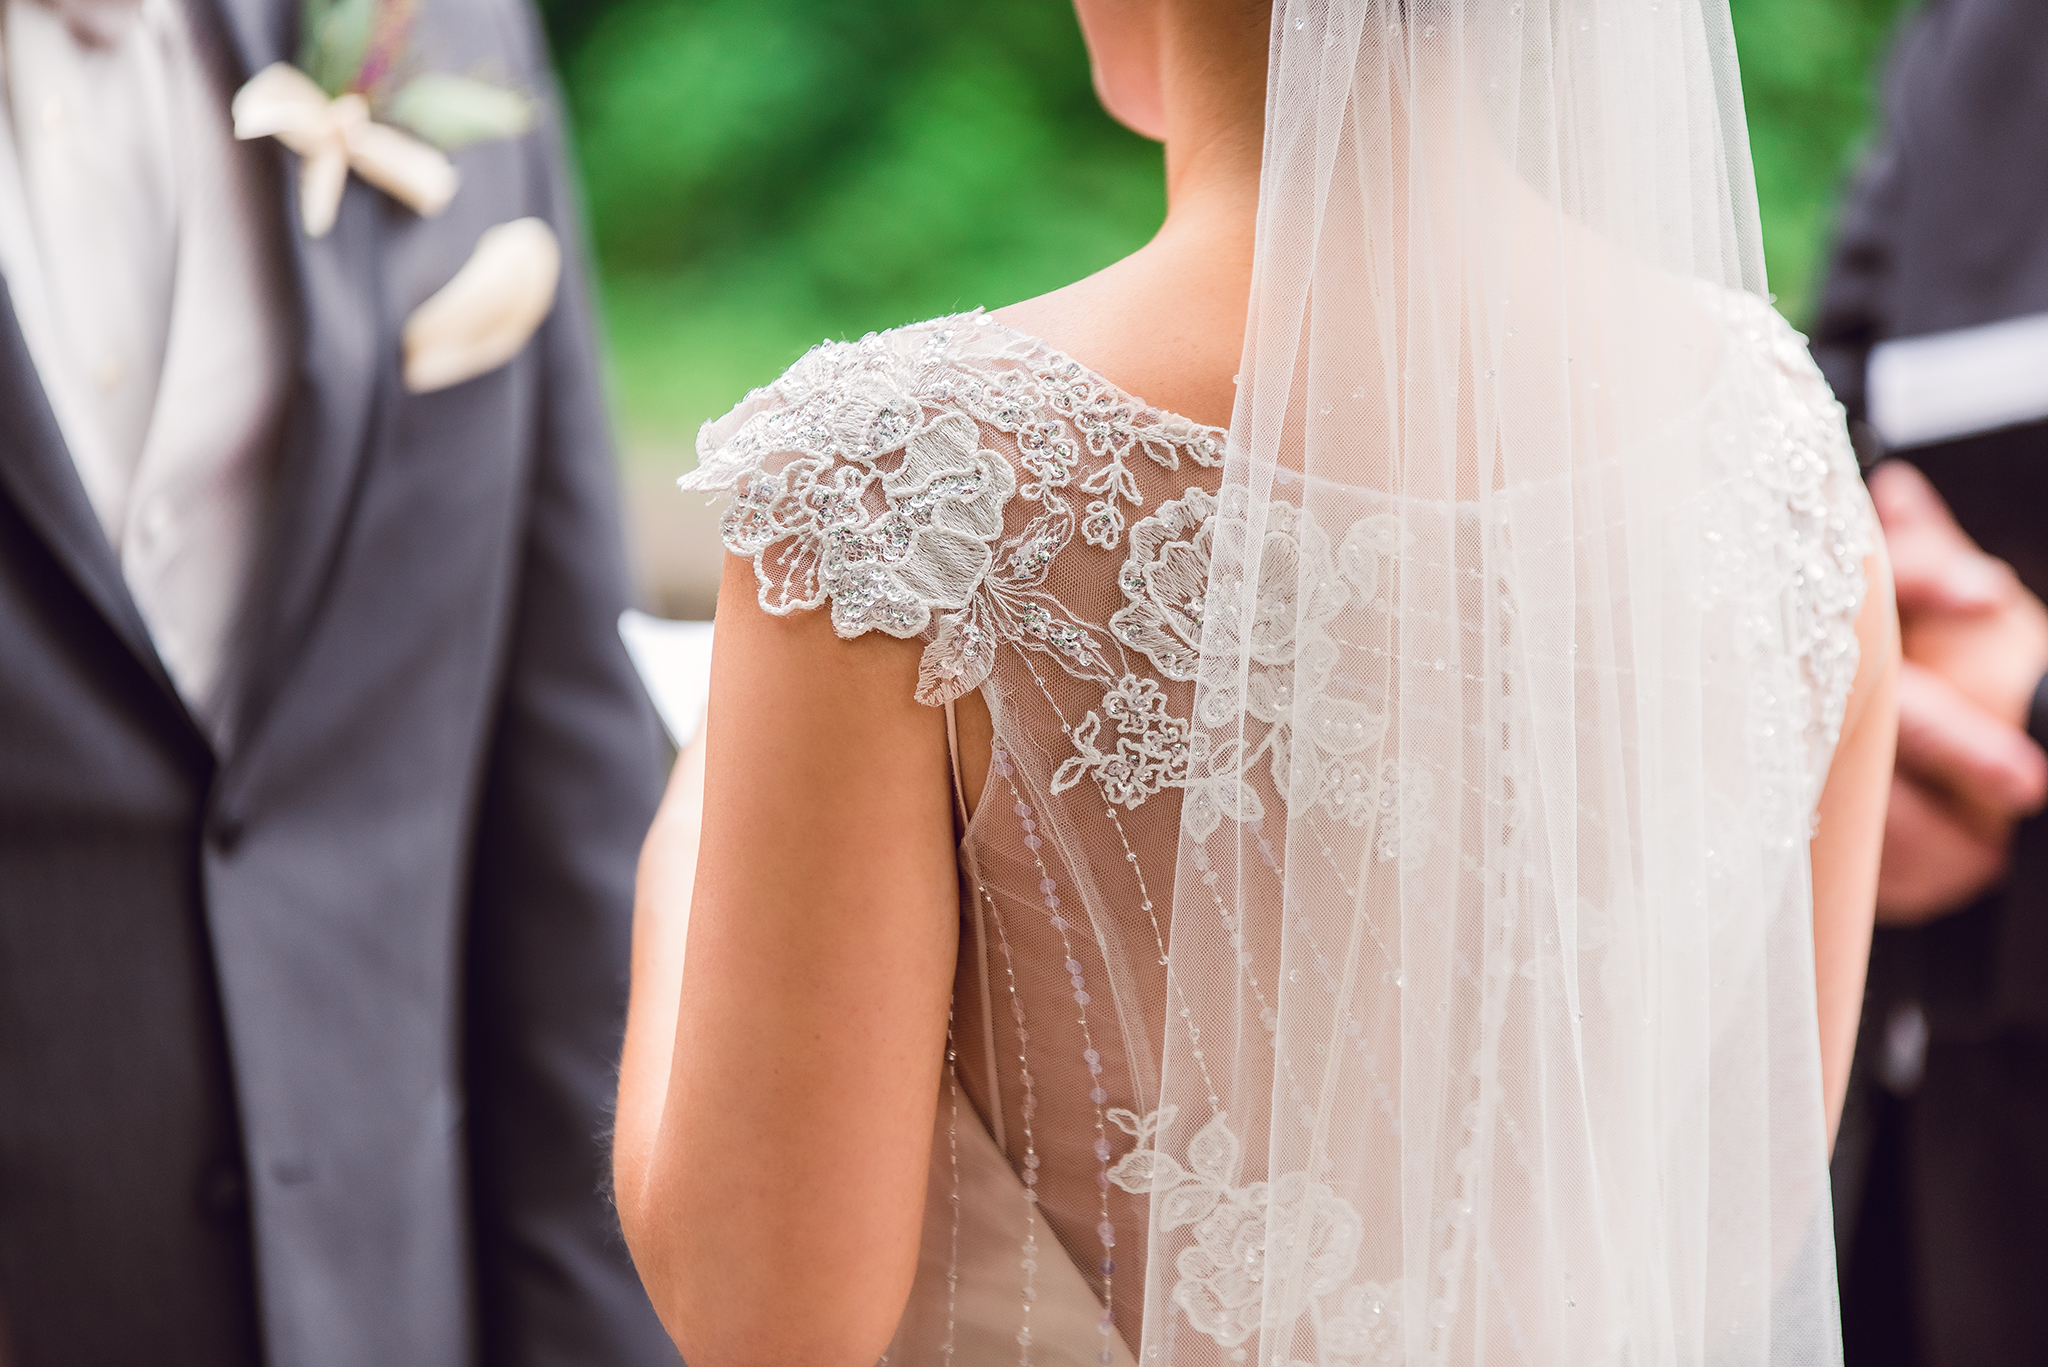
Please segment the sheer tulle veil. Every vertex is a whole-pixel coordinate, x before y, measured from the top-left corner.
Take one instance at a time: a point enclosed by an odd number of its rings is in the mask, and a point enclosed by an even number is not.
[[[1201,615],[1195,722],[1171,922],[1162,1104],[1117,1180],[1151,1190],[1144,1364],[1834,1364],[1840,1362],[1812,969],[1807,696],[1769,547],[1758,546],[1750,447],[1769,404],[1726,319],[1765,288],[1746,134],[1726,0],[1281,0],[1275,5],[1253,300]]]

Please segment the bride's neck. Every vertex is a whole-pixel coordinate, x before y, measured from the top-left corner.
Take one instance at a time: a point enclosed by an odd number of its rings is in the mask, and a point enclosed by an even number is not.
[[[1168,211],[1166,228],[1184,230],[1184,224],[1198,223],[1206,231],[1248,236],[1256,213],[1265,106],[1267,20],[1248,6],[1241,7],[1237,25],[1219,23],[1215,5],[1163,6],[1159,52]]]
[[[1249,298],[1264,112],[1268,22],[1261,7],[1235,0],[1160,5],[1158,53],[1168,212],[1159,232],[1141,250],[1074,285],[999,311],[1001,320],[1047,340],[1151,403],[1202,422],[1224,425],[1230,418]]]

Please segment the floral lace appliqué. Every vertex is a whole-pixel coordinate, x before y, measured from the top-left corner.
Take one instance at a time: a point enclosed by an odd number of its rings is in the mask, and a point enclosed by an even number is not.
[[[1090,453],[1102,461],[1079,484],[1083,491],[1097,496],[1088,503],[1079,525],[1083,539],[1107,550],[1118,546],[1125,527],[1124,505],[1136,508],[1142,503],[1137,481],[1126,460],[1136,451],[1166,470],[1178,470],[1183,451],[1198,464],[1213,467],[1223,462],[1222,434],[1173,415],[1145,414],[1141,407],[1072,361],[1063,361],[1043,374],[1047,402],[1081,432]]]
[[[849,639],[870,630],[927,639],[918,686],[919,699],[936,706],[986,680],[1001,642],[1052,656],[1064,671],[1111,689],[1132,672],[1103,624],[1080,621],[1045,587],[1051,565],[1078,538],[1103,548],[1118,545],[1142,494],[1130,461],[1139,456],[1166,470],[1221,463],[1224,434],[1142,404],[1048,347],[974,313],[812,350],[784,376],[699,434],[699,468],[681,481],[683,488],[735,494],[722,526],[727,548],[754,561],[762,608],[779,615],[830,604],[835,630]],[[1147,753],[1127,795],[1138,798],[1153,783],[1163,739],[1152,721],[1128,732],[1133,717],[1111,723]],[[997,433],[1015,441],[1014,459],[986,446]],[[1018,530],[1005,534],[1017,499],[1030,507]],[[1098,772],[1116,783],[1119,761],[1109,758]]]
[[[1211,557],[1211,524],[1217,499],[1201,488],[1189,488],[1181,499],[1167,503],[1132,529],[1129,553],[1117,579],[1128,605],[1112,615],[1109,628],[1119,641],[1143,653],[1166,679],[1188,681],[1195,677]]]
[[[1117,579],[1127,605],[1112,615],[1109,629],[1119,642],[1142,653],[1168,680],[1194,679],[1204,625],[1214,618],[1223,657],[1247,650],[1254,664],[1242,699],[1235,685],[1211,686],[1203,696],[1207,724],[1219,724],[1242,711],[1264,726],[1209,752],[1199,731],[1176,755],[1178,763],[1161,781],[1185,789],[1184,828],[1203,840],[1223,821],[1257,821],[1265,805],[1242,778],[1257,763],[1269,764],[1275,790],[1304,810],[1315,803],[1355,826],[1382,819],[1383,859],[1427,849],[1428,773],[1412,766],[1370,764],[1361,756],[1385,736],[1387,714],[1345,691],[1332,677],[1340,653],[1325,627],[1348,601],[1372,602],[1379,596],[1383,561],[1400,550],[1406,537],[1397,516],[1385,513],[1357,520],[1335,547],[1307,512],[1283,501],[1266,505],[1257,591],[1249,603],[1209,603],[1211,562],[1218,533],[1243,537],[1249,526],[1239,492],[1227,495],[1228,508],[1201,488],[1192,488],[1131,528],[1129,552]],[[1077,754],[1059,772],[1071,785],[1084,771],[1119,779],[1128,761],[1111,776],[1094,745],[1098,725],[1074,732]],[[1303,583],[1309,585],[1306,610],[1296,610]]]
[[[873,628],[906,639],[926,629],[933,612],[963,607],[989,569],[1015,479],[1010,466],[998,453],[981,448],[976,424],[962,414],[946,414],[908,432],[892,469],[875,462],[799,458],[777,471],[745,474],[721,524],[725,542],[735,553],[776,562],[778,573],[760,580],[760,606],[779,616],[829,603],[836,633],[851,638]]]
[[[1170,786],[1178,786],[1186,779],[1190,750],[1188,721],[1171,715],[1157,680],[1128,674],[1104,695],[1101,715],[1091,709],[1074,729],[1072,738],[1077,754],[1060,765],[1051,782],[1051,792],[1062,793],[1092,774],[1109,802],[1133,808]],[[1105,752],[1096,744],[1104,726],[1103,713],[1117,732],[1114,750]]]
[[[1377,1282],[1351,1284],[1364,1231],[1363,1220],[1350,1202],[1300,1171],[1273,1180],[1241,1183],[1243,1144],[1220,1113],[1188,1141],[1185,1163],[1157,1148],[1159,1133],[1173,1122],[1176,1110],[1169,1106],[1144,1118],[1117,1108],[1109,1118],[1139,1142],[1109,1170],[1110,1180],[1125,1190],[1156,1201],[1155,1223],[1164,1232],[1190,1227],[1194,1242],[1178,1254],[1172,1299],[1193,1327],[1223,1347],[1236,1348],[1258,1331],[1284,1328],[1265,1321],[1278,1298],[1268,1294],[1268,1274],[1278,1266],[1297,1268],[1302,1310],[1315,1328],[1322,1361],[1358,1365],[1398,1361],[1400,1319],[1396,1294]]]

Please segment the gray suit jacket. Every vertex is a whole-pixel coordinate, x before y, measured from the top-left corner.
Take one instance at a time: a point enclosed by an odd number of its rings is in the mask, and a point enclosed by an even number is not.
[[[352,180],[331,236],[308,242],[289,222],[295,164],[276,149],[278,230],[289,238],[301,344],[274,499],[232,673],[224,741],[212,744],[174,693],[88,504],[4,297],[0,297],[0,1358],[13,1366],[657,1363],[675,1358],[632,1273],[603,1192],[605,1121],[622,1013],[633,862],[660,788],[657,733],[614,632],[626,597],[610,458],[584,283],[572,268],[548,323],[511,364],[443,392],[414,397],[399,383],[399,327],[453,273],[488,226],[528,214],[549,219],[576,261],[574,212],[554,123],[457,154],[463,186],[445,215],[426,221]],[[525,0],[425,0],[418,38],[437,65],[551,89],[542,38]],[[217,34],[244,75],[293,51],[294,0],[220,0]]]

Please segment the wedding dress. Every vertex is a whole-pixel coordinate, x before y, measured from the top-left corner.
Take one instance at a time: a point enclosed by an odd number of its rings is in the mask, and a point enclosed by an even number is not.
[[[818,348],[703,432],[688,489],[730,492],[725,544],[753,564],[766,612],[826,611],[843,638],[875,631],[925,642],[917,697],[937,707],[978,689],[996,726],[991,768],[960,839],[962,945],[917,1282],[891,1363],[1837,1363],[1805,841],[1853,681],[1871,519],[1838,408],[1796,334],[1764,303],[1723,12],[1701,0],[1538,4],[1276,4],[1257,279],[1237,411],[1228,433],[1155,408],[1054,348],[976,311]]]

